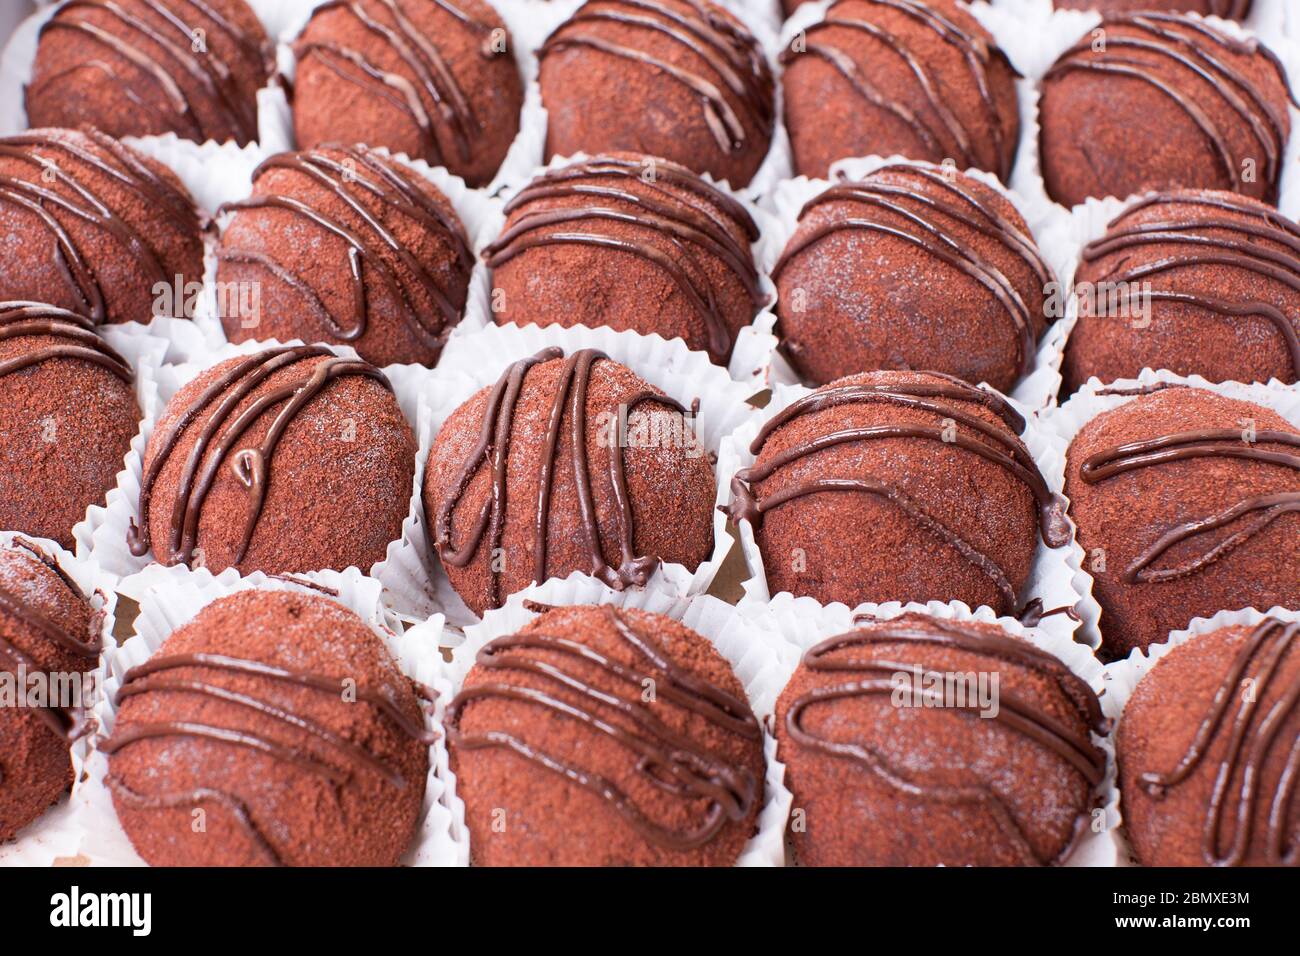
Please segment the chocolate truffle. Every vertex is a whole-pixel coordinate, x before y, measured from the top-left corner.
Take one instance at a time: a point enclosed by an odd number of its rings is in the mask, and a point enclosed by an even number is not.
[[[988,604],[1002,614],[1015,613],[1041,536],[1053,548],[1068,542],[1068,529],[1061,504],[1049,490],[1019,436],[1026,423],[1001,396],[936,373],[872,372],[842,378],[795,401],[768,419],[749,448],[757,460],[732,478],[730,513],[734,520],[750,522],[763,560],[769,592],[811,596],[823,603],[960,600],[972,607]]]
[[[146,662],[127,671],[116,694],[117,714],[111,735],[98,746],[108,757],[107,783],[121,824],[141,858],[154,866],[396,866],[411,843],[419,821],[432,739],[419,699],[430,693],[401,674],[383,642],[355,613],[326,597],[248,589],[217,601],[172,633]]]
[[[1106,756],[1089,735],[1106,731],[1097,695],[1057,658],[993,624],[939,620],[917,613],[885,621],[873,621],[809,648],[776,704],[776,736],[800,825],[790,827],[797,863],[818,866],[1008,866],[1060,864],[1089,825],[1094,789],[1104,777]]]
[[[473,186],[484,186],[494,177],[519,129],[523,87],[506,28],[496,11],[483,0],[331,0],[318,6],[294,45],[297,63],[293,97],[295,134],[299,148],[311,150],[327,142],[364,143],[444,166]]]
[[[1124,819],[1132,851],[1140,863],[1150,866],[1298,866],[1300,861],[1294,838],[1296,825],[1294,794],[1295,755],[1300,747],[1300,720],[1296,688],[1300,686],[1300,624],[1267,617],[1258,625],[1231,626],[1196,636],[1172,649],[1137,683],[1117,729],[1117,757]]]
[[[630,154],[610,154],[549,171],[516,194],[505,207],[508,218],[501,236],[485,250],[486,262],[493,270],[495,322],[600,326],[683,339],[689,348],[707,352],[716,363],[726,364],[738,333],[764,304],[749,244],[758,238],[758,228],[743,206],[683,166],[661,159]]]
[[[0,546],[0,838],[0,842],[9,840],[68,792],[74,780],[68,745],[87,730],[88,686],[72,679],[96,668],[101,646],[101,616],[53,558],[34,543],[17,535],[10,546]],[[44,696],[35,693],[34,679],[46,674]]]
[[[426,533],[456,592],[476,614],[501,605],[506,596],[531,584],[581,571],[618,590],[645,583],[662,562],[680,563],[693,572],[712,550],[715,482],[711,457],[693,433],[691,412],[620,364],[589,348],[565,355],[555,346],[507,366],[496,385],[480,390],[447,418],[430,452],[423,490]]]
[[[1038,339],[1049,323],[1047,304],[1057,279],[1038,251],[1026,224],[1010,201],[981,181],[941,167],[897,164],[882,167],[858,181],[840,181],[809,201],[801,211],[799,225],[772,273],[778,288],[779,329],[785,354],[806,379],[818,385],[857,372],[890,368],[938,371],[1008,391],[1034,362]]]
[[[243,575],[257,570],[275,573],[358,567],[365,571],[384,558],[388,544],[397,539],[407,513],[414,477],[415,439],[382,372],[363,361],[336,356],[321,346],[283,346],[228,359],[202,373],[174,394],[152,432],[146,450],[137,517],[127,539],[137,557],[151,552],[162,563],[205,567],[214,574],[233,566]]]
[[[1042,78],[1040,111],[1040,157],[1047,193],[1057,202],[1071,207],[1091,196],[1122,198],[1148,190],[1185,187],[1229,190],[1273,203],[1290,126],[1287,110],[1290,93],[1281,63],[1255,39],[1235,40],[1191,15],[1146,12],[1111,16],[1063,54]],[[1134,130],[1158,130],[1160,135],[1134,136]]]
[[[774,80],[759,43],[739,20],[710,0],[589,0],[549,36],[539,51],[541,94],[548,113],[547,156],[627,150],[668,158],[738,188],[748,185],[768,153],[774,129]]]
[[[1058,9],[1093,10],[1106,14],[1113,14],[1146,11],[1165,11],[1188,12],[1241,20],[1249,14],[1252,0],[1054,0],[1054,6]]]
[[[462,224],[450,202],[433,184],[403,165],[363,147],[328,146],[315,150],[275,154],[256,167],[251,197],[224,205],[220,212],[234,212],[223,231],[218,252],[218,285],[232,291],[217,306],[230,341],[289,339],[349,344],[365,359],[381,366],[396,363],[434,364],[450,331],[462,316],[473,259]],[[244,288],[257,290],[257,296],[245,295]]]
[[[1300,228],[1261,202],[1226,192],[1189,190],[1152,195],[1133,204],[1111,222],[1104,236],[1085,247],[1075,280],[1080,317],[1067,344],[1063,366],[1065,389],[1073,392],[1093,375],[1104,381],[1136,377],[1143,368],[1168,369],[1182,375],[1198,374],[1212,381],[1296,381],[1300,374]]]
[[[39,303],[0,301],[0,527],[54,540],[67,550],[74,547],[72,531],[91,505],[102,504],[122,468],[141,416],[133,385],[133,368],[96,333],[90,318]]]
[[[1068,449],[1065,490],[1097,601],[1102,607],[1100,626],[1104,651],[1116,658],[1160,640],[1197,617],[1209,617],[1221,610],[1249,607],[1300,607],[1300,430],[1269,408],[1189,387],[1169,387],[1144,394],[1094,418],[1076,436]]]
[[[487,866],[733,865],[755,830],[764,790],[763,733],[730,666],[706,639],[676,621],[657,614],[605,606],[552,608],[516,633],[486,643],[445,714],[448,747],[458,795],[463,798],[474,863]]]
[[[0,140],[0,238],[3,242],[5,268],[0,271],[0,299],[31,299],[85,314],[97,322],[147,321],[159,315],[185,317],[203,278],[203,247],[200,221],[191,199],[177,177],[165,166],[95,130],[38,129]]]
[[[172,133],[197,142],[233,140],[241,146],[258,138],[257,91],[268,83],[274,68],[274,49],[261,24],[243,0],[74,0],[63,4],[41,30],[31,81],[25,90],[28,119],[31,126],[93,126],[116,137]]]
[[[1019,132],[1016,72],[988,32],[954,0],[842,0],[828,8],[825,18],[800,33],[781,55],[785,114],[797,174],[825,178],[833,161],[849,157],[899,155],[936,163],[953,162],[960,168],[977,167],[1007,180],[1014,162]]]

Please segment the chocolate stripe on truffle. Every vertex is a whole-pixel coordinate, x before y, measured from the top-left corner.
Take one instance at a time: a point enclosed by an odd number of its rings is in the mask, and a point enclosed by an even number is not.
[[[1086,826],[1087,816],[1080,816],[1069,844],[1053,859],[1039,858],[1007,804],[985,784],[957,785],[918,782],[907,768],[890,764],[880,753],[861,743],[836,741],[806,730],[801,719],[807,709],[829,701],[892,695],[899,687],[893,675],[909,673],[924,677],[942,674],[911,663],[886,659],[865,661],[829,656],[840,650],[884,644],[930,645],[979,655],[1027,669],[1052,681],[1075,706],[1078,717],[1097,734],[1105,733],[1105,723],[1096,694],[1059,660],[1023,641],[980,633],[970,633],[935,621],[932,629],[892,622],[830,638],[805,651],[802,662],[812,672],[882,675],[813,688],[793,701],[786,714],[786,727],[795,742],[829,755],[859,763],[894,790],[918,800],[950,804],[975,804],[987,806],[1026,862],[1048,865],[1066,859]],[[994,721],[1061,758],[1095,788],[1104,777],[1106,754],[1085,735],[1031,702],[1003,691]],[[956,713],[979,719],[979,703],[951,706]]]
[[[587,391],[594,363],[609,358],[595,349],[582,349],[567,357],[551,408],[541,464],[533,551],[535,555],[534,581],[545,581],[548,530],[555,461],[566,412],[570,417],[569,439],[584,538],[591,560],[591,574],[615,590],[645,584],[658,566],[658,557],[635,555],[633,516],[625,478],[621,446],[609,448],[610,477],[617,509],[615,516],[621,559],[617,569],[606,563],[591,486],[586,434]],[[455,567],[465,567],[485,544],[491,552],[499,549],[507,502],[507,470],[515,407],[527,373],[533,366],[564,357],[559,347],[550,347],[508,366],[489,393],[478,437],[447,495],[443,498],[430,528],[431,544],[443,561]],[[485,465],[491,468],[492,489],[466,539],[459,546],[452,542],[453,513],[480,467]],[[622,403],[628,416],[642,402],[655,402],[685,414],[687,409],[668,396],[647,391],[629,397]],[[491,573],[489,606],[500,606],[500,570],[494,560]]]
[[[659,266],[682,292],[709,329],[710,354],[721,361],[730,349],[730,332],[723,317],[706,270],[691,252],[691,245],[722,259],[744,286],[755,308],[764,304],[750,250],[734,237],[731,227],[738,227],[754,239],[758,228],[743,207],[682,166],[655,158],[651,166],[624,159],[600,157],[543,174],[518,193],[504,208],[507,215],[540,200],[612,200],[638,207],[636,211],[596,204],[548,207],[526,212],[483,252],[488,266],[495,269],[524,252],[540,246],[570,244],[604,246],[633,254]],[[677,258],[649,242],[600,234],[601,220],[641,226],[667,239],[693,261],[703,279],[698,282]],[[581,179],[633,179],[665,201],[612,185],[573,181]],[[690,191],[711,205],[705,212],[656,184],[660,180]],[[591,232],[541,231],[552,225],[582,224]],[[733,220],[729,223],[715,210],[721,210]],[[650,179],[640,175],[648,169],[654,172]]]
[[[407,77],[381,68],[356,49],[322,41],[299,41],[294,48],[299,60],[315,52],[322,63],[343,79],[365,89],[369,89],[408,114],[418,128],[431,156],[443,156],[421,92],[439,113],[460,159],[470,160],[473,145],[482,132],[467,97],[436,45],[409,20],[395,0],[377,0],[377,5],[391,17],[392,25],[377,19],[358,0],[330,0],[315,9],[313,17],[331,10],[346,10],[370,32],[385,41],[415,77],[415,84]],[[431,0],[472,31],[486,38],[493,29],[491,25],[477,20],[447,0]],[[488,60],[500,54],[486,41],[479,47],[479,54]]]
[[[1261,531],[1284,513],[1300,512],[1300,491],[1247,497],[1221,513],[1184,523],[1167,530],[1138,556],[1123,573],[1127,583],[1159,582],[1196,573]],[[1124,473],[1169,462],[1206,458],[1233,458],[1281,466],[1300,471],[1300,454],[1290,454],[1258,447],[1258,443],[1277,443],[1300,449],[1300,434],[1274,430],[1259,431],[1250,443],[1245,443],[1242,431],[1231,429],[1199,429],[1109,447],[1090,456],[1081,465],[1080,478],[1091,485]],[[1204,533],[1217,530],[1245,517],[1251,518],[1243,528],[1232,533],[1204,553],[1168,569],[1151,569],[1151,565],[1175,545]]]
[[[403,305],[409,323],[428,343],[441,344],[460,315],[464,301],[452,301],[429,269],[349,189],[350,185],[368,191],[382,203],[415,220],[450,243],[460,268],[467,277],[472,268],[473,257],[461,228],[424,191],[363,147],[330,146],[318,150],[280,153],[263,161],[253,173],[254,183],[269,170],[286,169],[303,174],[327,189],[363,221],[367,228],[357,231],[315,206],[282,194],[258,194],[220,206],[218,213],[278,208],[299,215],[342,239],[348,246],[348,262],[352,286],[352,313],[350,325],[340,322],[331,314],[305,277],[296,275],[265,254],[247,250],[222,248],[217,254],[220,260],[257,264],[291,286],[311,304],[336,338],[352,342],[366,333],[368,309],[363,270],[368,265]],[[436,306],[441,321],[426,316],[423,305],[412,300],[405,275],[400,275],[385,261],[382,248],[397,257]],[[326,149],[343,151],[348,159],[341,163],[327,155]]]
[[[94,324],[90,319],[64,309],[39,303],[22,301],[0,302],[0,341],[26,336],[40,336],[64,339],[63,343],[29,351],[6,360],[0,360],[0,377],[7,375],[52,359],[72,359],[86,361],[107,369],[127,384],[133,382],[134,374],[128,362],[94,331]]]
[[[692,11],[685,14],[650,0],[591,0],[549,36],[538,52],[539,61],[552,53],[581,46],[650,67],[691,89],[702,99],[706,121],[720,148],[727,152],[739,151],[745,143],[745,127],[732,105],[734,101],[766,137],[774,125],[771,95],[771,79],[756,41],[744,31],[694,0],[682,0]],[[603,39],[597,34],[601,22],[657,33],[681,45],[705,63],[731,95],[730,99],[712,80],[693,70],[662,59],[647,52]]]
[[[131,521],[127,537],[132,554],[143,557],[151,546],[149,510],[155,483],[189,427],[210,405],[216,405],[201,427],[181,473],[171,523],[167,557],[190,563],[193,557],[202,507],[225,457],[233,451],[231,469],[250,495],[241,542],[232,563],[237,564],[244,558],[259,520],[271,477],[271,465],[276,447],[291,423],[334,379],[348,374],[370,378],[391,391],[391,385],[379,369],[359,360],[338,357],[321,345],[271,348],[242,359],[204,388],[174,420],[167,431],[151,438],[159,443],[142,477],[137,519]],[[259,397],[236,416],[236,410],[255,389],[280,370],[315,356],[326,358],[306,372]],[[261,417],[283,403],[260,445],[234,450],[244,432]]]
[[[1300,682],[1280,688],[1280,697],[1264,712],[1263,703],[1283,658],[1291,652],[1300,632],[1300,624],[1267,617],[1252,631],[1215,693],[1209,710],[1175,768],[1167,773],[1143,773],[1138,783],[1158,801],[1197,771],[1220,736],[1227,733],[1226,745],[1215,770],[1214,787],[1206,812],[1203,853],[1207,866],[1240,866],[1250,848],[1256,805],[1269,798],[1262,792],[1263,771],[1271,751],[1281,747],[1286,761],[1269,805],[1268,830],[1264,849],[1266,865],[1300,866],[1300,848],[1288,826],[1300,773],[1300,737],[1287,738],[1283,732],[1300,704]],[[1234,824],[1229,847],[1221,849],[1226,823]],[[1238,702],[1235,714],[1228,716],[1234,697]],[[1252,693],[1242,692],[1247,685]]]
[[[746,767],[711,754],[694,734],[679,732],[660,719],[641,694],[647,681],[653,683],[657,697],[689,711],[714,727],[751,740],[762,740],[762,730],[745,702],[681,669],[649,634],[633,625],[607,604],[602,607],[612,634],[635,651],[642,665],[624,665],[577,641],[535,632],[508,635],[489,642],[478,653],[475,664],[486,669],[519,671],[542,678],[579,698],[578,702],[526,684],[490,682],[464,688],[449,704],[445,715],[449,745],[469,750],[501,746],[607,801],[634,829],[650,841],[673,850],[689,850],[711,841],[728,821],[745,820],[760,795],[760,783]],[[635,772],[649,785],[686,803],[704,799],[710,802],[703,821],[666,826],[649,819],[614,781],[546,751],[501,729],[468,735],[459,728],[465,707],[477,700],[505,700],[534,706],[569,718],[627,748]],[[574,658],[615,679],[612,687],[596,686],[553,661],[555,654]],[[611,709],[623,722],[609,719]]]

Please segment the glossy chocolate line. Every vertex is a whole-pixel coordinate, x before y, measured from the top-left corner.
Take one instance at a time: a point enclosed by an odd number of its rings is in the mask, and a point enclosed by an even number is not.
[[[67,310],[34,302],[16,301],[0,301],[0,341],[27,336],[56,338],[64,341],[54,345],[32,350],[0,362],[0,378],[55,358],[85,361],[106,369],[128,385],[134,381],[134,373],[128,362],[99,336],[90,320]]]
[[[335,378],[346,375],[364,376],[391,390],[388,380],[377,368],[362,361],[337,357],[322,345],[272,348],[242,359],[206,387],[173,421],[165,433],[156,433],[149,443],[159,442],[142,476],[138,517],[131,522],[127,537],[131,552],[138,557],[148,553],[151,543],[149,508],[156,481],[191,425],[210,405],[216,405],[198,430],[197,438],[180,475],[175,504],[172,511],[167,553],[156,556],[167,562],[192,562],[203,504],[227,455],[233,451],[231,467],[250,498],[240,545],[231,563],[238,564],[246,553],[258,523],[271,477],[270,468],[276,447],[288,426]],[[325,358],[307,372],[264,394],[235,415],[242,401],[277,371],[316,356]],[[234,449],[244,431],[283,402],[263,440],[256,448]]]
[[[896,791],[922,801],[987,805],[1024,860],[1047,866],[1067,859],[1083,828],[1077,824],[1069,844],[1054,858],[1039,857],[1006,803],[986,785],[928,785],[912,780],[902,768],[892,765],[873,749],[860,743],[837,742],[808,731],[800,721],[807,708],[830,701],[892,694],[897,686],[892,676],[901,672],[927,676],[938,673],[919,665],[880,659],[865,661],[829,657],[838,650],[882,644],[932,645],[985,656],[1026,669],[1052,680],[1075,708],[1079,719],[1097,735],[1105,732],[1105,722],[1095,693],[1057,659],[1026,643],[1006,637],[965,632],[936,622],[933,629],[904,623],[884,624],[830,638],[807,650],[802,663],[810,672],[879,674],[888,676],[813,688],[793,701],[786,715],[786,727],[795,742],[833,757],[851,760],[862,765]],[[1032,703],[1004,692],[1000,696],[998,713],[991,719],[1062,759],[1094,788],[1104,779],[1105,754],[1091,739]],[[966,717],[979,716],[979,706],[975,704],[951,708]]]
[[[1267,836],[1264,849],[1266,864],[1276,866],[1300,866],[1300,848],[1287,826],[1300,774],[1300,740],[1288,741],[1281,733],[1300,703],[1300,682],[1280,688],[1280,698],[1265,713],[1263,702],[1281,664],[1300,634],[1300,624],[1267,617],[1251,632],[1214,695],[1208,710],[1175,768],[1166,773],[1144,772],[1138,782],[1157,802],[1189,778],[1207,759],[1209,751],[1220,734],[1228,733],[1227,745],[1215,771],[1214,787],[1206,812],[1203,842],[1203,859],[1210,866],[1241,866],[1250,849],[1257,807],[1267,799],[1262,787],[1267,758],[1277,745],[1286,754],[1284,767],[1269,805]],[[1233,824],[1230,846],[1222,848],[1225,824]],[[1238,701],[1236,712],[1228,718],[1233,699]],[[1242,689],[1248,682],[1253,692],[1247,695]],[[1241,780],[1233,794],[1233,779]]]
[[[681,669],[647,632],[635,627],[608,604],[603,609],[611,634],[633,649],[648,666],[624,665],[577,641],[540,633],[520,633],[495,639],[479,650],[475,664],[486,669],[519,671],[539,677],[578,697],[578,701],[526,685],[489,682],[462,689],[447,707],[446,722],[449,745],[467,750],[501,746],[604,799],[638,832],[653,843],[675,850],[689,850],[710,842],[728,822],[743,821],[753,809],[760,792],[760,781],[745,767],[714,755],[694,738],[667,725],[642,698],[641,688],[651,680],[659,697],[704,719],[712,726],[754,742],[762,740],[762,730],[745,702]],[[648,818],[614,781],[570,763],[502,730],[467,735],[459,727],[466,705],[485,698],[534,705],[578,722],[629,750],[636,771],[646,783],[686,804],[703,799],[710,803],[700,825],[663,826]],[[571,657],[615,679],[616,689],[598,686],[547,658],[552,655]],[[633,726],[618,723],[607,716],[611,710]],[[632,692],[620,695],[616,688],[625,685]],[[531,656],[529,652],[544,652],[548,657]]]

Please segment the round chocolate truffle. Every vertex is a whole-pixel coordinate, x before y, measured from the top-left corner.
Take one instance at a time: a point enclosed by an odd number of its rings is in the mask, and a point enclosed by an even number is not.
[[[729,664],[703,636],[662,615],[604,605],[549,609],[518,632],[486,643],[445,714],[448,747],[458,795],[463,799],[474,864],[490,866],[733,865],[755,831],[764,791],[763,733]]]
[[[89,318],[37,302],[0,302],[0,527],[54,540],[67,550],[74,547],[72,531],[91,505],[102,504],[122,468],[141,417],[133,385],[134,373],[129,363],[100,337]]]
[[[79,312],[98,322],[148,321],[159,315],[183,317],[203,277],[203,246],[200,220],[192,201],[179,179],[167,167],[94,130],[42,129],[0,139],[0,235],[4,240],[5,267],[0,272],[0,299],[30,299]]]
[[[1189,12],[1241,20],[1249,14],[1252,0],[1053,0],[1056,9],[1093,10],[1106,14],[1114,14],[1147,11],[1164,11]]]
[[[760,45],[739,20],[711,0],[589,0],[549,36],[539,51],[541,94],[548,113],[547,156],[624,150],[664,157],[739,188],[749,184],[768,152],[774,130],[774,80]]]
[[[1038,339],[1048,325],[1048,302],[1057,281],[1014,205],[995,190],[971,177],[935,166],[887,165],[856,181],[840,181],[809,201],[800,213],[799,225],[772,273],[778,289],[779,328],[784,352],[804,378],[818,385],[850,374],[877,369],[922,369],[950,374],[973,383],[985,382],[1008,391],[1034,362]]]
[[[1094,375],[1103,382],[1136,377],[1143,368],[1168,369],[1182,375],[1198,374],[1212,381],[1296,381],[1300,376],[1300,228],[1262,202],[1226,192],[1190,190],[1151,195],[1130,206],[1110,224],[1104,236],[1085,247],[1075,283],[1080,316],[1068,342],[1063,363],[1064,388],[1071,393]]]
[[[426,533],[456,592],[475,614],[500,606],[506,596],[533,583],[582,571],[616,590],[645,583],[662,562],[678,563],[693,571],[709,556],[713,542],[713,509],[716,488],[711,457],[693,433],[688,410],[620,364],[589,348],[566,356],[554,346],[508,366],[494,386],[484,388],[453,412],[441,429],[430,452],[423,490]]]
[[[1209,617],[1221,610],[1249,607],[1300,607],[1300,430],[1271,409],[1201,389],[1174,386],[1144,394],[1094,418],[1076,436],[1068,449],[1065,490],[1096,598],[1102,609],[1100,628],[1105,652],[1116,658],[1160,640],[1197,617]]]
[[[50,555],[28,539],[15,537],[12,544],[0,548],[0,680],[10,684],[11,701],[0,707],[0,843],[9,840],[63,796],[74,782],[68,744],[86,731],[90,700],[76,696],[86,691],[70,679],[96,668],[101,646],[101,616],[91,606],[86,596]],[[49,690],[69,690],[74,696],[53,695],[39,701],[26,695],[30,685],[17,679],[20,669],[29,679],[38,674],[50,675]]]
[[[778,750],[802,825],[790,828],[794,852],[800,864],[819,866],[1009,866],[1058,864],[1066,859],[1089,824],[1094,790],[1104,777],[1106,758],[1089,734],[1106,732],[1097,694],[1057,658],[993,624],[939,620],[919,613],[868,623],[809,648],[776,704]]]
[[[1006,181],[1014,163],[1019,131],[1019,113],[1014,70],[989,33],[955,0],[842,0],[828,8],[824,18],[798,34],[782,55],[784,107],[796,174],[825,178],[836,159],[869,155],[893,155],[986,170]]]
[[[1115,736],[1124,822],[1136,860],[1147,866],[1298,866],[1300,857],[1295,845],[1294,762],[1300,743],[1300,717],[1296,689],[1300,684],[1300,624],[1267,617],[1257,625],[1232,626],[1195,636],[1171,650],[1140,680],[1126,706]]]
[[[146,662],[127,671],[115,698],[118,710],[111,734],[98,748],[108,755],[107,781],[121,825],[141,858],[154,866],[395,866],[410,846],[420,818],[432,739],[419,699],[429,693],[401,674],[384,643],[355,613],[326,597],[248,589],[216,601],[171,634]]]
[[[243,575],[255,571],[278,573],[356,567],[366,570],[384,558],[388,544],[399,537],[414,482],[415,438],[383,373],[367,362],[336,356],[321,346],[285,346],[230,358],[202,373],[174,394],[152,432],[146,450],[137,517],[127,539],[137,557],[150,553],[162,563],[205,567],[214,574],[233,566]]]
[[[739,332],[765,303],[749,244],[758,238],[758,228],[742,205],[683,166],[658,158],[612,153],[544,173],[513,197],[505,207],[508,218],[501,236],[484,251],[487,263],[493,270],[495,322],[600,326],[683,339],[689,348],[707,352],[715,362],[725,365]]]
[[[480,0],[331,0],[318,6],[294,45],[297,62],[293,97],[295,134],[299,148],[311,150],[327,142],[367,143],[447,168],[473,186],[484,186],[494,177],[519,129],[524,89],[503,20],[489,4]]]
[[[1148,190],[1186,187],[1227,190],[1274,202],[1290,124],[1287,110],[1290,93],[1281,63],[1255,39],[1237,40],[1194,17],[1169,13],[1145,12],[1110,16],[1058,59],[1041,80],[1039,152],[1046,189],[1053,200],[1070,207],[1090,197],[1125,197]],[[1159,135],[1134,135],[1134,130],[1159,130]]]
[[[350,344],[365,359],[378,365],[436,362],[450,330],[462,317],[473,259],[463,225],[448,199],[431,183],[404,165],[363,147],[328,146],[315,150],[275,154],[256,167],[251,197],[224,205],[220,212],[235,212],[223,229],[218,252],[218,289],[235,290],[217,303],[228,339],[236,341],[277,339]],[[243,294],[245,288],[258,290],[256,297]]]
[[[799,398],[768,419],[749,448],[757,460],[732,478],[731,517],[750,523],[762,557],[769,592],[811,596],[823,603],[842,602],[851,608],[863,602],[960,600],[972,607],[987,605],[1006,615],[1014,612],[1028,578],[1040,534],[1051,548],[1068,542],[1068,529],[1060,502],[1050,491],[1018,434],[1026,423],[1002,397],[953,378],[933,373],[879,372],[846,377]]]
[[[42,27],[31,80],[25,90],[28,121],[32,126],[95,127],[117,137],[171,134],[198,142],[233,140],[241,146],[258,138],[257,91],[268,83],[274,70],[274,50],[264,28],[243,0],[75,0],[61,4],[57,13]]]

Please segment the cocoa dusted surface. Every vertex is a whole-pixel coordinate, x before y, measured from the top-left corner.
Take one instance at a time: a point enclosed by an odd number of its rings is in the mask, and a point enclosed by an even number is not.
[[[1297,457],[1297,446],[1267,441],[1259,433],[1269,429],[1300,436],[1300,430],[1268,408],[1196,388],[1169,388],[1138,397],[1096,417],[1079,432],[1068,449],[1065,490],[1096,598],[1103,609],[1100,624],[1104,654],[1117,658],[1165,639],[1171,631],[1186,627],[1192,619],[1231,609],[1300,605],[1300,512],[1253,510],[1217,529],[1208,528],[1172,546],[1146,565],[1151,571],[1174,570],[1205,559],[1227,541],[1226,549],[1195,571],[1163,580],[1128,581],[1128,571],[1165,535],[1186,524],[1216,517],[1255,496],[1300,496],[1300,469],[1279,463],[1228,457],[1222,454],[1164,462],[1116,474],[1090,484],[1080,476],[1081,466],[1092,456],[1125,444],[1207,429],[1224,429],[1235,437],[1212,443],[1216,450],[1259,452]],[[1248,446],[1240,439],[1249,422],[1257,430],[1257,440]],[[1105,570],[1098,570],[1097,559],[1104,554]]]
[[[293,121],[298,148],[311,149],[330,142],[363,143],[445,167],[474,187],[486,186],[495,175],[519,129],[524,89],[505,24],[492,6],[482,0],[456,0],[447,4],[430,0],[363,0],[355,4],[329,3],[316,10],[295,43],[298,58],[293,91]],[[391,84],[373,76],[371,70],[392,78]],[[418,98],[418,110],[409,103],[410,97]]]
[[[885,680],[914,666],[939,674],[997,674],[1001,708],[1011,701],[1083,743],[1098,725],[1099,709],[1094,693],[1056,661],[1047,673],[1021,659],[1034,648],[990,623],[939,621],[917,613],[885,621],[866,622],[845,636],[874,635],[878,643],[836,647],[821,658],[821,667],[872,666],[847,670],[811,669],[807,654],[777,700],[775,726],[780,758],[803,825],[790,831],[795,861],[810,866],[1014,866],[1060,862],[1075,842],[1077,831],[1089,823],[1093,786],[1086,774],[1052,747],[999,720],[953,707],[896,706],[891,692],[830,697],[799,707],[796,722],[802,733],[834,745],[862,748],[878,766],[851,754],[835,755],[792,736],[790,711],[813,695],[856,681]],[[899,629],[943,636],[951,628],[977,645],[987,640],[988,650],[888,638]],[[969,790],[967,799],[942,800],[937,790]],[[1007,655],[993,642],[1008,642],[1025,649]]]
[[[151,663],[174,655],[214,654],[323,678],[337,690],[193,663],[158,670],[141,679],[156,686],[123,698],[108,743],[108,780],[120,822],[138,853],[153,866],[246,866],[279,863],[296,866],[397,866],[417,830],[429,764],[428,743],[405,731],[392,716],[366,699],[366,693],[381,692],[405,721],[424,727],[424,717],[412,682],[401,673],[383,642],[355,613],[327,598],[290,592],[244,591],[215,601],[171,634],[150,658]],[[262,748],[185,732],[129,739],[152,726],[177,722],[220,729],[291,750],[298,759],[290,760]],[[249,698],[313,726],[320,734],[259,709],[192,689],[195,684]],[[319,764],[329,767],[336,781],[309,768]],[[191,688],[159,688],[162,683],[190,682]],[[197,809],[203,810],[204,830],[194,828]],[[356,747],[369,754],[375,764],[356,756]],[[201,789],[208,798],[192,798]]]
[[[899,156],[939,163],[953,161],[959,169],[977,167],[1008,180],[1014,160],[1020,122],[1014,70],[989,33],[956,0],[841,0],[826,11],[825,18],[799,36],[803,46],[782,51],[784,107],[796,174],[824,178],[835,160],[867,155]]]
[[[580,866],[612,865],[731,866],[755,831],[763,799],[764,761],[762,738],[740,682],[724,658],[700,635],[668,617],[628,608],[616,611],[623,621],[653,640],[666,658],[689,677],[736,699],[751,733],[738,732],[674,698],[669,683],[648,657],[620,638],[604,607],[568,607],[549,610],[519,631],[520,636],[545,635],[560,638],[639,674],[655,675],[655,697],[647,704],[642,681],[617,677],[588,660],[550,648],[506,648],[497,652],[505,666],[488,668],[476,663],[463,682],[466,692],[492,684],[539,692],[649,740],[658,736],[654,727],[635,722],[626,708],[638,707],[689,743],[691,750],[705,753],[748,778],[753,785],[743,818],[726,817],[709,840],[689,849],[674,849],[646,837],[606,798],[502,745],[469,750],[454,735],[448,744],[459,797],[464,799],[474,864],[489,866]],[[506,734],[587,773],[600,775],[615,785],[650,822],[675,833],[702,829],[716,809],[705,796],[674,792],[668,768],[639,768],[636,752],[586,723],[530,702],[491,694],[467,700],[457,722],[460,735]],[[522,659],[556,667],[582,683],[624,702],[622,706],[595,700],[556,680],[509,665]]]

